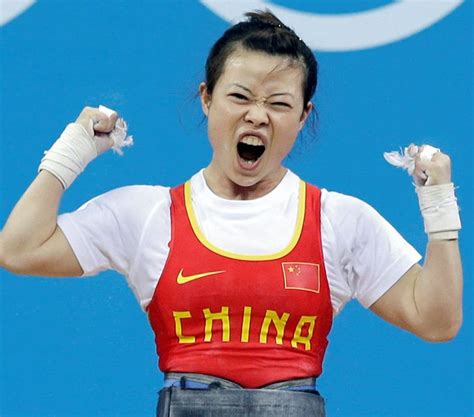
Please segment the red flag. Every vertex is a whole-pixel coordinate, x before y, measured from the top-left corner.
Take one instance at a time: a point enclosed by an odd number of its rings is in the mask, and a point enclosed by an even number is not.
[[[303,290],[318,293],[320,292],[320,264],[297,262],[283,262],[282,267],[283,271],[285,288],[288,289]]]

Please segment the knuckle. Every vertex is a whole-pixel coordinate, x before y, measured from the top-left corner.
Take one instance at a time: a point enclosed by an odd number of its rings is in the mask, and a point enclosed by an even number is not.
[[[449,166],[451,164],[451,160],[449,156],[445,154],[440,154],[436,161],[439,165],[445,166]]]

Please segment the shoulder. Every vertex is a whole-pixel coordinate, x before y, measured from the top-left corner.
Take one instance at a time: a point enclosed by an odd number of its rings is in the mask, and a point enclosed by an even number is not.
[[[321,205],[323,212],[331,218],[337,217],[337,220],[340,221],[347,218],[353,220],[365,215],[378,214],[376,210],[371,205],[356,197],[324,189],[321,189]]]
[[[58,219],[58,223],[64,231],[71,223],[75,229],[89,230],[93,233],[106,230],[118,230],[122,233],[139,233],[151,217],[165,218],[169,217],[170,198],[169,188],[160,186],[134,185],[114,189],[89,200],[74,212],[62,214]]]
[[[114,189],[89,200],[78,209],[80,210],[91,209],[95,207],[99,209],[103,209],[122,214],[137,214],[141,215],[154,209],[157,205],[162,206],[169,206],[170,200],[169,187],[144,185],[132,185]]]
[[[383,243],[400,244],[404,241],[392,224],[383,217],[376,209],[366,202],[356,197],[336,192],[330,192],[323,189],[321,199],[321,220],[323,224],[332,236],[331,239],[339,248],[349,253],[354,253],[362,250],[367,251],[371,246],[375,251]]]
[[[90,200],[82,206],[84,207],[93,202],[104,204],[115,204],[119,203],[124,204],[139,204],[144,201],[151,202],[169,198],[169,187],[145,185],[131,185],[114,189],[106,192]]]
[[[356,197],[334,192],[323,190],[322,194],[321,213],[321,218],[331,225],[331,229],[349,246],[355,244],[364,246],[367,243],[389,238],[398,237],[398,233],[395,229],[376,209],[366,202]]]

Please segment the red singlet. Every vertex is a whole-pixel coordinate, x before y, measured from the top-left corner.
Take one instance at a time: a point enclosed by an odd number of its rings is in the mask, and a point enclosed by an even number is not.
[[[294,236],[287,248],[277,254],[262,256],[248,256],[230,253],[216,247],[206,240],[200,231],[191,205],[190,182],[171,190],[171,216],[172,230],[169,255],[148,310],[151,325],[155,333],[160,369],[164,372],[190,372],[208,374],[231,380],[247,388],[255,388],[279,381],[320,375],[322,371],[322,363],[332,322],[332,309],[321,244],[320,203],[320,189],[301,181],[298,215]]]

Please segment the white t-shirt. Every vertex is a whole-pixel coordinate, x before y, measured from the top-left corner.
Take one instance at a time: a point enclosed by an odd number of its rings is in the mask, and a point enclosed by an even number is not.
[[[130,186],[114,190],[92,199],[74,212],[59,216],[58,223],[69,242],[84,272],[84,276],[94,275],[103,270],[114,269],[125,276],[130,286],[144,311],[150,302],[169,253],[168,244],[171,238],[170,207],[171,201],[169,188],[158,186]],[[421,259],[419,253],[401,237],[395,229],[369,205],[356,198],[323,189],[321,197],[321,225],[323,253],[334,313],[338,314],[351,298],[356,298],[367,308],[383,295],[408,269]],[[214,245],[226,251],[248,255],[262,255],[276,253],[287,246],[293,235],[297,217],[299,178],[289,170],[278,186],[265,196],[252,200],[228,200],[215,195],[207,186],[202,170],[191,178],[192,202],[199,226],[206,239]]]

